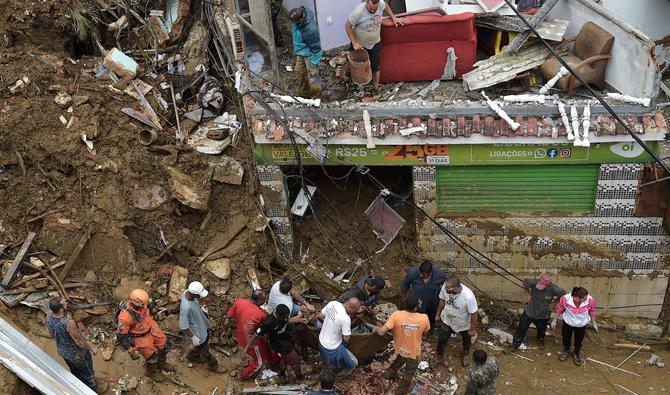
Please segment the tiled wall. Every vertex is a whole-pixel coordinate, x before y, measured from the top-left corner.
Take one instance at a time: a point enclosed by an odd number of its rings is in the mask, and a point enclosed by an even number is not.
[[[279,242],[279,248],[278,253],[280,258],[286,261],[290,261],[292,255],[293,241],[288,202],[288,196],[280,167],[275,165],[257,165],[257,169],[259,176],[261,186],[266,187],[266,194],[272,194],[271,198],[264,197],[264,214],[269,220],[272,228]]]
[[[522,276],[548,271],[555,274],[559,285],[569,289],[576,285],[586,286],[603,307],[608,308],[632,305],[654,305],[611,310],[612,313],[658,318],[668,281],[665,262],[670,252],[670,238],[663,228],[661,217],[634,217],[635,200],[640,172],[640,164],[607,164],[600,167],[595,213],[591,216],[573,217],[442,218],[438,219],[441,224],[503,267]],[[482,265],[467,254],[436,226],[418,215],[416,223],[418,243],[424,255],[437,260],[445,260],[469,271],[471,279],[483,289],[488,289],[500,298],[514,300],[521,297],[520,290]],[[432,215],[436,215],[435,189],[435,166],[414,167],[414,201]]]

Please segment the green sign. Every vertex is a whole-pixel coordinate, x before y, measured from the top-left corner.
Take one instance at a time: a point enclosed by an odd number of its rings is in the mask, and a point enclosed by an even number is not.
[[[620,142],[618,143],[594,143],[589,147],[576,147],[571,144],[501,144],[439,145],[403,145],[385,146],[379,145],[372,149],[368,149],[363,145],[328,145],[325,165],[347,165],[351,164],[368,165],[425,165],[448,166],[504,164],[559,164],[582,163],[638,163],[649,162],[653,159],[636,142]],[[255,150],[256,157],[259,163],[270,163],[282,165],[296,164],[294,148],[289,144],[257,144]],[[303,164],[318,164],[317,160],[308,152],[305,145],[298,145]],[[651,141],[646,143],[657,154],[660,150],[660,142]]]

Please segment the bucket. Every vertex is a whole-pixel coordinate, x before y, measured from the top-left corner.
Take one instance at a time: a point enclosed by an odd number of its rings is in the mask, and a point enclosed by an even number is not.
[[[147,146],[152,144],[158,141],[158,135],[156,131],[147,129],[143,129],[139,132],[138,136],[139,142],[143,145]]]
[[[348,53],[348,58],[351,76],[352,80],[359,85],[366,85],[372,80],[372,74],[370,62],[368,54],[366,50],[361,48],[357,50],[353,50]]]

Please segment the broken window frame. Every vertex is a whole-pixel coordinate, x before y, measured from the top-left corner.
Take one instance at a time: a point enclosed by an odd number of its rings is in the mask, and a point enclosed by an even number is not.
[[[272,73],[272,78],[270,82],[274,85],[276,85],[278,81],[278,63],[274,36],[274,32],[271,25],[268,30],[268,40],[264,39],[262,34],[257,30],[247,18],[251,19],[251,11],[243,12],[240,6],[240,0],[235,0],[235,15],[242,27],[242,26],[252,32],[257,40],[264,43],[267,47],[270,57]],[[265,5],[265,12],[267,15],[267,19],[270,24],[272,23],[271,15],[270,2],[272,0],[259,1]],[[246,47],[247,49],[246,36],[244,33],[244,29],[242,29],[241,39],[245,53],[245,59],[247,59],[247,68],[248,66],[248,59],[246,55]],[[250,80],[253,80],[256,76],[249,73]]]

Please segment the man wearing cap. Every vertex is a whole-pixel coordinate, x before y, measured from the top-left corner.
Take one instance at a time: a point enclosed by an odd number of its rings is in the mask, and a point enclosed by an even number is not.
[[[381,291],[388,287],[388,283],[382,276],[364,276],[358,280],[355,286],[347,290],[338,297],[337,301],[344,303],[348,300],[354,297],[358,299],[363,307],[369,311],[380,302]],[[352,334],[363,333],[370,333],[373,329],[369,323],[368,325],[356,316],[352,316],[351,325]]]
[[[537,341],[539,349],[544,350],[544,339],[552,308],[558,301],[560,297],[566,293],[566,291],[552,283],[551,277],[547,274],[542,274],[538,279],[524,279],[523,284],[527,292],[528,300],[523,312],[519,317],[519,325],[514,336],[513,341],[512,348],[518,349],[524,341],[527,331],[531,323],[535,324],[537,331]]]
[[[207,316],[199,304],[198,299],[208,296],[208,292],[200,282],[194,281],[189,284],[188,288],[183,294],[181,298],[179,324],[182,331],[190,340],[193,347],[186,357],[191,361],[196,362],[206,362],[209,370],[213,371],[217,371],[218,365],[218,361],[210,352],[208,347],[210,322]]]

